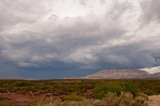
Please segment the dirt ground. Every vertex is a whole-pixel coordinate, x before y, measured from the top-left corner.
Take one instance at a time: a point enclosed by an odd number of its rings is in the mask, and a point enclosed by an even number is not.
[[[46,97],[46,95],[40,95],[36,96],[32,95],[25,94],[27,95],[15,93],[0,93],[0,104],[2,102],[6,102],[4,101],[14,103],[18,105],[19,106],[26,106],[27,104],[28,103],[35,100],[40,100]]]
[[[47,96],[45,95],[36,96],[30,95],[23,95],[25,94],[21,95],[23,94],[13,93],[0,93],[0,102],[10,101],[11,102],[15,103],[20,106],[26,106],[28,102],[34,101],[35,100],[39,100]],[[149,95],[148,100],[147,102],[148,106],[160,106],[160,95],[152,95],[154,96],[150,96]]]
[[[154,96],[149,96],[148,106],[160,106],[160,95],[152,95]]]

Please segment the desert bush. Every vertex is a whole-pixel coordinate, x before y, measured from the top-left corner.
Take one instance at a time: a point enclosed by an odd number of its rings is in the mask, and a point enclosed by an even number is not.
[[[89,99],[83,99],[83,101],[76,101],[74,100],[73,102],[73,96],[71,101],[71,99],[69,99],[69,101],[67,96],[67,100],[63,101],[65,100],[59,99],[53,100],[49,100],[45,99],[30,103],[28,106],[146,106],[147,104],[146,105],[147,98],[145,94],[141,94],[134,99],[133,94],[132,94],[129,92],[124,93],[122,92],[119,96],[115,93],[111,92],[108,92],[103,99],[99,100]],[[75,93],[70,95],[74,96],[72,95],[77,96]]]
[[[123,91],[119,97],[117,105],[123,106],[127,106],[131,105],[131,101],[132,102],[134,98],[133,99],[133,94],[130,92],[123,93]]]
[[[142,92],[148,95],[155,95],[156,94],[155,90],[150,89],[146,89]]]
[[[138,94],[138,90],[134,85],[129,83],[130,82],[127,82],[122,85],[123,87],[123,91],[128,92],[130,92],[134,95],[132,96],[137,96]]]
[[[120,95],[122,91],[123,92],[130,92],[134,95],[137,95],[138,93],[137,89],[135,89],[135,88],[132,84],[126,83],[122,84],[124,83],[120,83],[115,81],[111,81],[107,83],[105,83],[97,84],[94,89],[94,98],[99,99],[101,99],[106,96],[104,95],[108,93],[108,92],[112,92],[118,94],[116,95]]]
[[[148,106],[147,103],[147,102],[144,98],[138,97],[133,101],[132,100],[131,106]]]
[[[19,81],[15,83],[15,86],[18,87],[23,86],[21,87],[26,86],[32,85],[28,82],[26,81],[25,81]]]
[[[145,94],[141,93],[136,97],[135,98],[132,102],[132,106],[147,106],[147,104],[148,96]]]
[[[130,92],[124,92],[126,93],[120,92],[122,93],[118,96],[117,94],[116,96],[116,93],[109,92],[101,101],[103,106],[147,106],[147,102],[148,98],[145,94],[141,94],[134,99],[133,94]]]
[[[99,99],[101,99],[106,96],[104,95],[107,94],[109,92],[113,92],[117,94],[119,94],[121,91],[122,90],[119,85],[118,85],[113,82],[110,82],[106,83],[101,83],[96,85],[94,89],[94,98]]]
[[[82,96],[76,94],[78,93],[72,93],[69,95],[63,96],[61,99],[64,101],[83,101],[85,98]]]
[[[103,105],[112,106],[116,106],[114,105],[118,104],[119,98],[116,93],[108,92],[102,100],[103,101],[101,101]]]

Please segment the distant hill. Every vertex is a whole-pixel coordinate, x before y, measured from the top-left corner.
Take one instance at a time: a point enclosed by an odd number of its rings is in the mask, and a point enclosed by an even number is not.
[[[147,75],[147,78],[150,74],[144,71],[137,70],[131,69],[116,69],[112,70],[103,70],[94,74],[92,74],[81,78],[88,79],[131,79],[142,78],[146,78]]]
[[[133,69],[113,69],[111,70],[103,70],[93,74],[82,77],[80,78],[87,79],[143,79],[147,78],[156,79],[160,79],[160,73],[156,73],[152,74],[146,71]]]
[[[151,74],[150,78],[156,79],[160,79],[160,73],[154,73],[156,74]]]

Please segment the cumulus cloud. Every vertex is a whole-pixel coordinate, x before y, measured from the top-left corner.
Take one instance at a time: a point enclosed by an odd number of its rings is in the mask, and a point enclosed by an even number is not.
[[[0,62],[4,64],[12,65],[14,67],[22,69],[29,68],[38,69],[48,67],[53,71],[57,71],[62,66],[61,70],[66,68],[68,73],[70,70],[97,69],[112,67],[140,67],[156,65],[155,57],[160,56],[160,42],[160,25],[159,21],[160,17],[160,10],[159,6],[160,2],[156,0],[133,0],[135,1],[126,0],[57,0],[0,0]]]

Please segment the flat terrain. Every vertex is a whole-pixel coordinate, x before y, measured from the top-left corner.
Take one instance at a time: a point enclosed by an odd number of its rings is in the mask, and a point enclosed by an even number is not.
[[[159,106],[160,104],[160,80],[84,80],[74,79],[76,80],[70,79],[71,80],[67,79],[63,80],[0,80],[0,106],[44,106],[47,104],[51,104],[48,106],[77,106],[75,105],[82,106],[95,106],[93,105],[100,106],[115,106],[119,105],[124,106],[130,105],[137,106],[147,106],[145,105],[154,106]]]
[[[148,106],[160,106],[160,95],[152,95],[154,96],[149,96]]]

